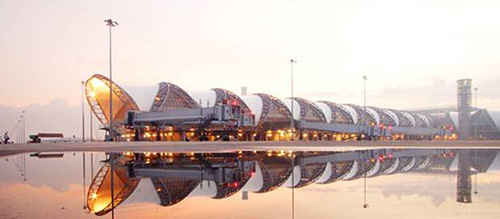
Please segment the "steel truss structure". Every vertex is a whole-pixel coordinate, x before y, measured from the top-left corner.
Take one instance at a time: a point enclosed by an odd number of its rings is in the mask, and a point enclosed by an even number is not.
[[[150,110],[154,112],[163,111],[172,109],[193,108],[200,108],[199,104],[186,92],[178,86],[168,82],[161,82],[153,103]]]

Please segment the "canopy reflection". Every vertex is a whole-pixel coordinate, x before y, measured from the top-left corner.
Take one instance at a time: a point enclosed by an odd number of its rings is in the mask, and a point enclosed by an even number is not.
[[[140,199],[151,201],[165,207],[174,205],[191,196],[203,196],[219,199],[230,197],[239,191],[266,193],[282,187],[304,188],[313,183],[325,185],[340,181],[353,181],[364,177],[369,178],[396,174],[413,173],[427,175],[445,174],[457,176],[456,202],[472,203],[471,193],[472,187],[471,175],[479,173],[486,173],[497,155],[498,150],[490,149],[376,149],[369,150],[337,152],[277,151],[244,151],[229,153],[171,153],[167,152],[125,153],[107,153],[108,157],[113,157],[113,162],[106,160],[94,178],[88,190],[87,204],[90,210],[97,215],[103,215],[120,206],[136,202],[132,199],[142,194],[135,194],[137,190],[152,190],[143,193],[156,196]],[[114,184],[110,185],[111,164],[114,168]],[[458,160],[458,169],[454,170],[451,165]],[[290,183],[292,175],[295,175],[294,184]],[[111,188],[115,197],[111,198]],[[114,205],[110,204],[114,199]]]

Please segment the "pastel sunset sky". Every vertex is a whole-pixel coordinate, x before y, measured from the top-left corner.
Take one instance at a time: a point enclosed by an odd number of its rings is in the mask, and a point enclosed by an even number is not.
[[[74,124],[78,122],[81,93],[80,82],[95,73],[109,75],[108,30],[103,20],[111,17],[120,24],[113,31],[113,77],[118,83],[141,86],[153,85],[162,81],[169,81],[187,90],[203,90],[219,87],[240,93],[240,86],[248,86],[249,93],[262,92],[284,98],[290,95],[290,58],[298,59],[295,69],[295,95],[312,100],[328,100],[341,103],[363,104],[362,76],[367,75],[367,104],[375,106],[408,109],[456,105],[456,79],[473,78],[473,85],[479,88],[478,106],[494,110],[500,109],[498,94],[500,56],[500,2],[493,0],[461,1],[453,0],[384,0],[378,1],[350,0],[322,1],[318,0],[232,1],[228,0],[200,1],[193,0],[141,1],[84,1],[64,0],[56,1],[0,0],[0,74],[2,81],[0,88],[0,131],[12,130],[22,109],[29,109],[27,119],[31,119],[29,131],[41,130],[57,131],[38,123],[36,116],[47,118],[63,114],[69,114],[61,119],[69,124],[52,123],[68,134],[78,133]],[[61,112],[37,115],[33,112],[43,108],[50,112],[55,107],[59,107]]]

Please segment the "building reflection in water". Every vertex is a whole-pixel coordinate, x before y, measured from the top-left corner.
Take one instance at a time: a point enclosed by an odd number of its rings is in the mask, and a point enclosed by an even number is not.
[[[344,181],[355,180],[365,176],[369,178],[378,176],[405,173],[429,174],[434,175],[457,174],[457,202],[472,203],[471,191],[472,187],[471,179],[472,173],[486,173],[496,156],[498,150],[406,149],[378,149],[372,150],[341,152],[303,152],[281,151],[246,151],[234,153],[130,153],[109,153],[108,157],[112,156],[114,182],[111,186],[111,171],[109,159],[105,161],[93,179],[87,194],[87,204],[91,212],[101,216],[113,210],[111,206],[118,207],[127,201],[137,191],[152,191],[144,193],[155,197],[143,197],[156,202],[162,206],[171,206],[180,202],[189,196],[205,196],[217,199],[227,198],[241,190],[248,196],[247,192],[266,193],[283,186],[297,188],[305,187],[313,183],[322,184],[329,184],[340,180]],[[451,171],[451,165],[458,156],[458,171]],[[114,197],[110,198],[112,188]],[[113,199],[114,205],[110,205]]]
[[[472,186],[471,177],[471,162],[470,151],[459,151],[458,154],[458,163],[457,186],[457,196],[456,198],[457,202],[466,203],[470,203],[472,202],[471,191]]]

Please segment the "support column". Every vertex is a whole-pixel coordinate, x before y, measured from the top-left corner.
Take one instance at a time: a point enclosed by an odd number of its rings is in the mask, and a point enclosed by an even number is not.
[[[141,139],[141,130],[136,128],[135,130],[134,128],[135,134],[134,141],[140,141]]]
[[[159,134],[161,134],[160,130],[160,126],[158,124],[156,127],[156,141],[161,141],[161,135]]]

